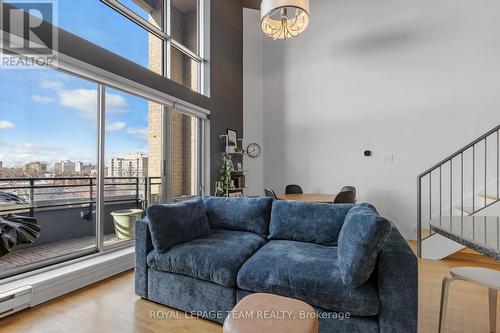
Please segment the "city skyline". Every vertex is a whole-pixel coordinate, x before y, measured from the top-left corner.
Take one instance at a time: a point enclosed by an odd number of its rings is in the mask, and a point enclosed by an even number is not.
[[[79,160],[67,160],[59,160],[52,162],[37,160],[29,161],[23,164],[19,164],[14,166],[6,166],[3,160],[0,160],[0,169],[5,168],[5,169],[14,168],[29,168],[30,165],[37,165],[37,164],[45,166],[47,171],[52,171],[58,168],[61,168],[61,164],[71,165],[77,173],[81,168],[86,168],[90,166],[97,168],[97,164],[83,161]],[[109,161],[119,159],[125,160],[129,159],[142,158],[148,159],[148,154],[141,152],[129,152],[116,156],[110,156],[106,158],[105,167],[108,167]]]

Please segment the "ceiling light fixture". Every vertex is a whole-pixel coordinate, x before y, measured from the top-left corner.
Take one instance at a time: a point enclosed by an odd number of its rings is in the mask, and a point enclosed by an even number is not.
[[[309,0],[263,0],[261,4],[261,26],[264,33],[268,36],[275,40],[280,39],[287,39],[291,37],[296,37],[306,29],[309,21]]]

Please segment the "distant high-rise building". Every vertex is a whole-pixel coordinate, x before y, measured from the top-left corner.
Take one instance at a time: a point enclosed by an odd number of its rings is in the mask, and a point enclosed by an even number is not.
[[[64,161],[55,162],[53,165],[53,173],[56,174],[70,175],[74,173],[75,173],[75,171],[76,163],[72,161],[68,160],[64,160]]]
[[[75,172],[75,162],[73,162],[68,160],[64,160],[66,161],[61,161],[61,173],[64,174],[71,174]]]
[[[75,163],[75,172],[77,175],[84,176],[90,176],[95,175],[95,174],[97,170],[97,166],[90,163],[86,163],[79,161]]]
[[[55,162],[53,165],[53,173],[56,174],[61,174],[62,172],[62,166],[61,162]]]
[[[107,172],[108,177],[146,177],[148,173],[148,158],[146,155],[139,153],[135,154],[129,154],[122,157],[108,159]]]
[[[47,166],[45,163],[37,162],[32,162],[25,164],[25,165],[23,169],[26,172],[32,174],[38,174],[45,173],[47,170]]]
[[[83,162],[79,161],[75,163],[75,172],[78,173],[83,173],[84,171],[85,164]]]
[[[0,161],[0,169],[3,169],[3,163],[4,162]]]

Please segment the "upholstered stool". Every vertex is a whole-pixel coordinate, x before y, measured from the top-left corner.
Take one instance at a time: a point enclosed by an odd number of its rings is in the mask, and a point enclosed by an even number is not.
[[[457,280],[462,280],[478,284],[489,288],[489,308],[490,328],[490,332],[496,332],[497,295],[497,291],[500,290],[500,271],[485,268],[475,267],[459,267],[450,269],[449,275],[443,279],[442,285],[440,310],[439,327],[439,333],[443,333],[446,319],[447,305],[449,286],[452,281]]]
[[[310,305],[298,300],[270,294],[256,293],[243,298],[234,308],[224,321],[223,333],[317,333],[319,325],[315,310]]]

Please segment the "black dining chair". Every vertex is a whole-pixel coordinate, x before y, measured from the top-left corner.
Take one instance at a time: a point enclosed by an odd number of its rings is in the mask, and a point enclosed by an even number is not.
[[[303,190],[302,189],[299,185],[294,184],[290,184],[286,186],[285,190],[285,194],[303,194]]]
[[[344,203],[355,203],[356,201],[356,188],[352,186],[346,186],[341,189],[341,190],[336,196],[333,203],[335,204]]]
[[[278,198],[276,194],[272,189],[267,188],[263,191],[265,191],[265,196],[268,197],[272,198],[276,200],[278,200]]]

